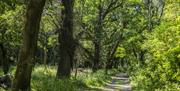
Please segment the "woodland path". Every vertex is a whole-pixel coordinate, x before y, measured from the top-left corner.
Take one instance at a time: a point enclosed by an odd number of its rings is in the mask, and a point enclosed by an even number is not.
[[[126,73],[120,73],[118,74],[114,75],[116,76],[112,76],[112,81],[109,83],[107,83],[106,87],[101,90],[104,91],[132,91],[131,88],[129,77]]]

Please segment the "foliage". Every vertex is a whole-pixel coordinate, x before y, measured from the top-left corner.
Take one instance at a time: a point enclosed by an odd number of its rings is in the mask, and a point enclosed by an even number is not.
[[[78,75],[75,80],[74,76],[71,77],[71,79],[60,79],[62,80],[55,79],[56,69],[55,67],[51,66],[43,67],[45,66],[37,66],[36,68],[35,66],[32,76],[32,81],[31,85],[32,87],[32,91],[69,91],[86,90],[92,90],[98,87],[104,86],[106,82],[111,80],[110,76],[115,74],[116,72],[117,74],[117,70],[111,70],[109,75],[105,75],[105,74],[104,70],[99,70],[98,72],[94,73],[78,73]]]
[[[145,41],[141,46],[142,49],[147,50],[147,52],[145,56],[145,66],[143,67],[137,66],[134,71],[136,71],[136,72],[132,78],[133,80],[134,90],[153,91],[151,90],[160,91],[179,91],[180,89],[180,85],[179,87],[180,81],[180,57],[179,59],[180,51],[180,37],[180,25],[179,27],[180,22],[179,18],[180,18],[178,13],[174,13],[172,12],[180,6],[176,6],[175,1],[171,3],[167,3],[169,2],[167,1],[165,12],[166,12],[160,25],[155,28],[151,33],[147,31],[144,32],[144,36],[145,35],[147,39]],[[174,8],[168,8],[172,6],[170,5],[175,5]]]
[[[97,39],[99,41],[100,49],[100,61],[99,65],[103,68],[107,65],[109,61],[116,62],[112,65],[117,65],[117,67],[112,66],[124,72],[127,70],[131,77],[133,88],[136,91],[175,91],[180,90],[180,30],[180,0],[154,0],[149,4],[145,2],[149,0],[75,0],[74,11],[74,26],[73,35],[76,48],[75,55],[75,61],[74,63],[76,67],[84,67],[84,69],[92,66],[94,57],[95,48],[94,46]],[[58,36],[57,32],[61,31],[62,20],[61,9],[63,8],[59,0],[47,0],[47,2],[44,10],[42,16],[38,41],[38,46],[36,56],[36,63],[42,64],[44,63],[46,67],[42,66],[35,67],[32,76],[32,91],[69,91],[90,89],[103,86],[106,82],[110,80],[110,76],[117,72],[111,70],[112,73],[108,75],[104,75],[104,69],[101,69],[94,73],[87,73],[79,74],[76,78],[73,76],[69,79],[63,79],[59,80],[55,79],[56,71],[55,65],[59,57],[58,53],[59,49]],[[18,56],[20,48],[22,44],[22,34],[26,1],[20,0],[0,0],[0,41],[4,46],[7,52],[7,58],[16,62],[18,61]],[[110,11],[102,21],[101,29],[98,28],[99,16],[108,9],[112,2],[117,2],[112,7],[119,5],[116,9]],[[11,69],[11,72],[14,73],[15,69]],[[99,13],[101,7],[102,9],[101,13]],[[53,64],[53,67],[48,65]],[[152,26],[148,25],[152,23]]]

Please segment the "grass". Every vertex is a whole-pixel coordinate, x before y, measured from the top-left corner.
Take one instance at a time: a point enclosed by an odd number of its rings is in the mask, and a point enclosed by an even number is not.
[[[63,79],[59,80],[55,79],[56,71],[56,67],[52,66],[48,66],[45,70],[45,67],[43,66],[38,66],[36,67],[35,67],[33,72],[32,75],[32,80],[31,85],[32,91],[82,91],[86,90],[97,91],[99,87],[103,87],[108,81],[111,81],[111,75],[112,75],[116,73],[116,70],[111,70],[108,75],[105,75],[105,71],[104,70],[100,70],[95,73],[93,73],[88,69],[85,70],[85,72],[78,72],[78,74],[76,78],[74,76],[72,71],[72,75],[70,79]]]
[[[104,87],[106,83],[111,81],[112,80],[111,76],[117,73],[117,70],[110,70],[108,75],[105,74],[105,70],[100,70],[94,73],[89,69],[83,69],[83,73],[82,71],[78,71],[77,77],[75,79],[74,72],[73,70],[72,75],[70,79],[62,79],[60,80],[56,79],[56,67],[54,66],[46,66],[48,67],[42,66],[36,66],[33,70],[32,75],[31,86],[31,90],[34,91],[83,91],[87,90],[94,91],[99,91],[98,87],[99,88]],[[13,75],[15,72],[15,67],[12,67],[10,71]],[[3,75],[3,73],[4,72],[0,71],[0,75]],[[0,91],[6,91],[1,88],[0,87]]]
[[[83,89],[84,88],[86,88],[86,86],[82,81],[73,79],[74,78],[69,79],[65,79],[61,80],[55,79],[56,69],[55,67],[49,67],[45,69],[43,66],[39,66],[35,68],[32,74],[32,81],[31,85],[32,91],[74,91],[74,89],[79,89],[79,87]]]

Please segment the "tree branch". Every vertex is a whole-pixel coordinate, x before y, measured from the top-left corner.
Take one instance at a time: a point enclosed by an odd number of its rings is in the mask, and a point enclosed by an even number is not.
[[[108,7],[105,12],[103,14],[103,20],[110,12],[120,7],[120,6],[122,6],[123,3],[123,0],[122,1],[120,4],[117,4],[118,3],[118,0],[116,0],[110,3],[110,4],[108,5]],[[117,4],[117,5],[116,5]]]

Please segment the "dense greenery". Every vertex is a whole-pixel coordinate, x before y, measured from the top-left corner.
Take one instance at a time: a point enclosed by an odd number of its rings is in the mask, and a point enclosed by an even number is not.
[[[142,65],[137,65],[133,68],[134,70],[132,74],[135,76],[132,77],[135,88],[138,91],[142,89],[149,91],[153,89],[158,90],[172,91],[176,91],[180,90],[179,84],[180,80],[180,60],[179,56],[180,52],[180,32],[180,28],[179,23],[180,25],[180,19],[178,11],[179,6],[177,3],[179,2],[166,1],[167,3],[164,10],[164,16],[162,17],[161,24],[157,26],[153,29],[153,32],[149,33],[150,32],[146,31],[142,34],[146,37],[143,44],[140,45],[141,49],[146,50],[145,59],[145,63],[142,67]],[[176,11],[177,10],[177,12],[173,12]],[[135,70],[135,74],[134,73]]]
[[[40,65],[38,65],[38,66],[34,68],[34,70],[32,74],[32,81],[31,85],[32,91],[74,91],[81,90],[79,91],[88,90],[98,90],[104,87],[107,82],[111,81],[111,76],[119,72],[116,69],[110,70],[110,72],[107,76],[102,69],[98,71],[95,73],[91,73],[91,71],[90,69],[86,69],[82,71],[78,70],[79,71],[76,77],[75,75],[75,71],[72,72],[72,77],[70,79],[66,79],[66,78],[59,80],[53,78],[56,78],[56,67],[52,66],[47,66],[47,67]],[[12,67],[11,70],[11,72],[15,73],[15,67]],[[5,90],[1,89],[0,90],[4,91]],[[2,73],[0,73],[0,74],[4,74]]]
[[[26,90],[30,89],[33,91],[55,91],[98,90],[99,87],[103,87],[106,83],[111,80],[111,76],[119,72],[124,72],[129,74],[133,90],[138,91],[180,91],[180,10],[180,0],[0,0],[0,54],[1,76],[10,73],[14,76],[13,85],[13,91]]]
[[[37,67],[34,71],[32,79],[32,90],[35,91],[74,91],[81,90],[79,91],[88,90],[98,90],[98,88],[104,86],[106,82],[107,82],[111,80],[110,76],[118,72],[116,71],[111,70],[111,74],[107,75],[102,71],[104,70],[99,70],[99,71],[95,73],[90,73],[92,72],[88,71],[90,69],[88,69],[83,72],[78,73],[77,77],[75,78],[73,74],[71,78],[72,79],[67,79],[55,80],[56,69],[53,67],[47,67],[50,69],[44,69],[44,67],[40,66],[41,67]]]

